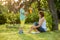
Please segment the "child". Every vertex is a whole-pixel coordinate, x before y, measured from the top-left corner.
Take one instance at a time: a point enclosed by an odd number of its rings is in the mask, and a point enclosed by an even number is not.
[[[21,22],[19,30],[20,30],[19,33],[23,33],[23,29],[26,17],[24,7],[25,9],[25,5],[23,4],[21,4],[20,7],[20,22]]]

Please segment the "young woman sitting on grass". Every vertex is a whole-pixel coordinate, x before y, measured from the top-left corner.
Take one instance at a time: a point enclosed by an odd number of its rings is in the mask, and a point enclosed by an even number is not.
[[[39,22],[37,23],[38,22],[34,22],[33,26],[30,28],[29,33],[33,30],[37,31],[34,33],[45,32],[46,32],[47,28],[46,27],[46,21],[44,17],[44,13],[45,12],[41,11],[39,13]]]

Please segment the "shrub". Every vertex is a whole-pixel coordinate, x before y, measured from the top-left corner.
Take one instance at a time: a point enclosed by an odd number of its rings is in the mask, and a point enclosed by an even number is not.
[[[5,24],[6,23],[6,19],[4,15],[5,14],[0,14],[0,24]]]

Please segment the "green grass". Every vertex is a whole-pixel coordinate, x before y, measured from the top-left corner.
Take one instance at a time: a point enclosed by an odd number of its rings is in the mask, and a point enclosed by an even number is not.
[[[58,29],[60,30],[60,23],[59,26],[58,24],[59,28]]]
[[[60,40],[60,31],[51,32],[53,31],[43,33],[37,34],[28,34],[26,33],[22,34],[18,34],[18,29],[13,28],[9,29],[7,28],[3,25],[1,25],[0,28],[0,40]],[[25,26],[24,30],[27,31],[28,31],[28,30],[31,25],[29,24],[25,25]],[[59,24],[59,26],[60,26],[60,25]],[[3,27],[2,28],[2,26],[3,26]]]

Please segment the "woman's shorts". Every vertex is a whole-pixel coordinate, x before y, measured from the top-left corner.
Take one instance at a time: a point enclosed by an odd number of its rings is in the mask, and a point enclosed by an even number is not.
[[[40,32],[47,32],[43,29],[45,28],[42,28],[41,26],[36,29]],[[36,26],[40,25],[36,22],[34,22],[34,25]]]

